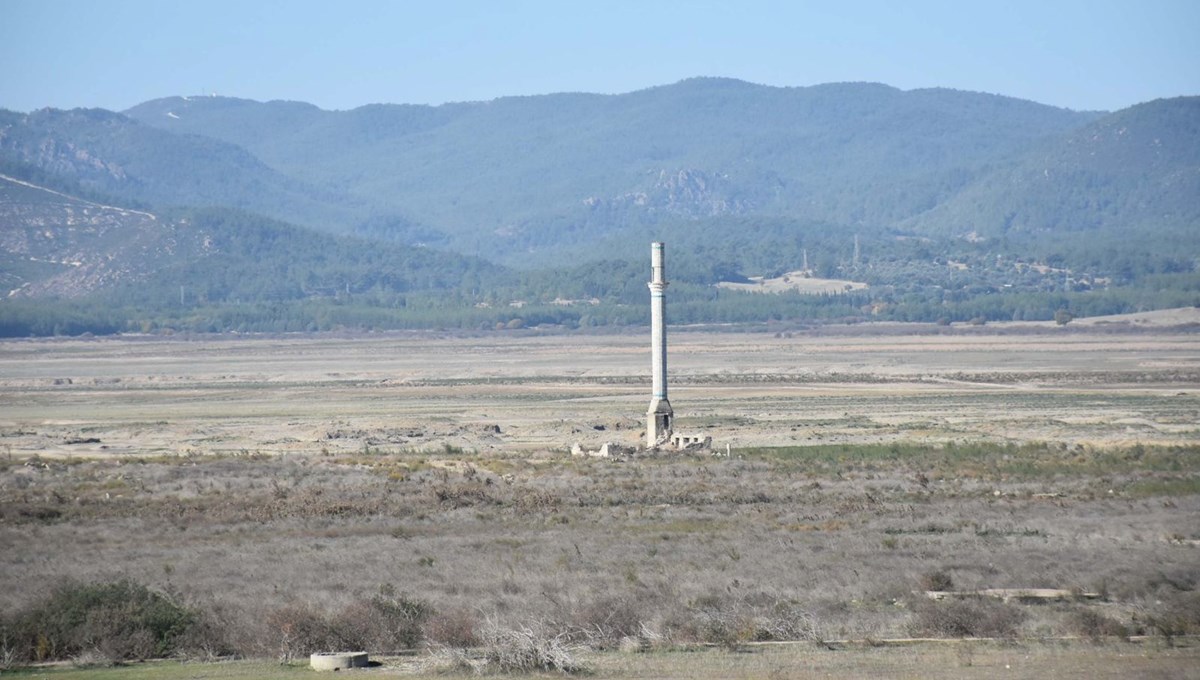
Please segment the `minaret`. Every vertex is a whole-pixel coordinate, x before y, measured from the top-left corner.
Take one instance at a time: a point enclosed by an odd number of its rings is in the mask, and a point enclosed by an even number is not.
[[[653,389],[652,398],[647,414],[647,432],[646,443],[648,448],[653,448],[670,439],[672,433],[673,411],[667,397],[667,371],[665,309],[665,290],[668,284],[664,277],[664,243],[654,242],[651,247],[652,257],[652,278],[648,284],[651,294],[652,352],[652,375]]]

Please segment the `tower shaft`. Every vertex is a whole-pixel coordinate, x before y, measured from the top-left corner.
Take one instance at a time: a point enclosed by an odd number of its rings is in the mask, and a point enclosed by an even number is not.
[[[651,246],[652,258],[652,273],[651,280],[648,284],[651,293],[652,357],[652,397],[647,414],[647,446],[652,448],[669,439],[672,433],[673,411],[668,400],[667,387],[667,360],[665,314],[665,293],[668,283],[664,277],[664,243],[656,242]]]

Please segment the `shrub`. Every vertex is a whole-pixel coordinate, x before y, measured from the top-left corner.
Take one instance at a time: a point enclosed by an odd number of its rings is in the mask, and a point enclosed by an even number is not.
[[[127,580],[106,583],[69,583],[59,586],[43,601],[31,606],[0,625],[1,635],[9,646],[9,654],[14,662],[61,660],[80,656],[85,653],[98,654],[111,661],[163,657],[179,651],[181,639],[200,621],[199,615],[163,594]]]
[[[1146,622],[1149,628],[1165,637],[1170,644],[1176,636],[1200,633],[1200,592],[1191,592],[1176,596],[1160,605],[1146,617]]]
[[[453,508],[470,507],[478,505],[488,505],[496,502],[489,491],[486,484],[478,482],[444,482],[430,489],[433,497],[440,504]]]
[[[643,606],[644,602],[630,595],[606,595],[587,601],[569,613],[569,625],[581,631],[583,640],[592,647],[603,648],[616,646],[622,638],[639,635],[642,629],[642,622],[648,616]]]
[[[415,647],[421,643],[424,637],[423,626],[432,613],[432,609],[424,602],[410,597],[405,593],[391,594],[390,589],[370,599],[366,612],[369,624],[362,648],[383,651],[393,651]]]
[[[326,618],[308,606],[289,606],[275,610],[268,615],[266,622],[277,646],[280,661],[285,663],[313,652],[342,648]]]
[[[774,640],[782,641],[805,640],[823,643],[821,634],[815,619],[811,613],[795,604],[781,600],[771,605],[755,617],[754,638],[761,641]]]
[[[581,673],[586,669],[576,660],[574,650],[568,645],[565,633],[551,634],[540,626],[524,626],[514,629],[504,628],[490,622],[482,631],[486,664],[490,670],[506,673],[525,673],[541,671],[551,671],[569,674]]]
[[[426,622],[424,628],[425,638],[432,643],[451,648],[465,648],[478,646],[480,642],[477,630],[477,623],[475,615],[472,611],[460,608],[437,612],[431,615]]]
[[[966,637],[993,637],[1008,638],[1016,636],[1018,628],[1025,618],[1025,614],[1018,606],[988,599],[966,600],[925,601],[916,606],[912,626],[914,634],[953,638]]]
[[[952,591],[954,588],[952,579],[949,573],[944,570],[939,569],[922,575],[920,582],[921,589],[927,591]]]
[[[1098,641],[1107,637],[1127,637],[1129,632],[1125,625],[1101,613],[1089,608],[1083,608],[1072,611],[1068,616],[1067,621],[1073,631],[1080,635],[1088,638],[1093,641]]]
[[[735,649],[742,642],[761,641],[804,640],[821,642],[822,637],[813,616],[794,602],[766,593],[760,592],[736,596],[712,595],[699,598],[692,603],[693,618],[689,631],[699,640]]]
[[[486,662],[477,661],[471,658],[466,649],[434,643],[430,645],[428,652],[424,657],[424,661],[419,669],[424,673],[442,675],[479,675],[483,671],[482,667]]]
[[[362,650],[378,652],[392,652],[417,646],[424,638],[423,625],[433,611],[423,602],[410,598],[403,593],[396,595],[386,591],[368,600],[350,603],[339,611],[327,615],[307,606],[288,606],[272,612],[266,621],[281,660],[286,661],[317,652],[339,650]]]
[[[223,656],[232,655],[237,651],[231,641],[230,627],[226,622],[218,620],[211,611],[206,610],[198,613],[196,619],[177,639],[176,652],[189,657],[211,660]]]

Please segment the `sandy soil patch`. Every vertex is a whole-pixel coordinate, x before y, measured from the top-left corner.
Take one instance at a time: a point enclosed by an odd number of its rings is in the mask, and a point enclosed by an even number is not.
[[[565,450],[573,443],[638,442],[649,388],[647,339],[637,335],[456,338],[397,334],[352,338],[311,337],[174,340],[122,339],[0,342],[0,454],[72,456],[262,452],[315,453],[371,447]],[[1200,434],[1200,337],[1186,333],[885,336],[871,337],[675,332],[670,347],[671,396],[680,429],[698,430],[734,447],[837,442],[989,440],[1067,442],[1085,444],[1194,442]]]

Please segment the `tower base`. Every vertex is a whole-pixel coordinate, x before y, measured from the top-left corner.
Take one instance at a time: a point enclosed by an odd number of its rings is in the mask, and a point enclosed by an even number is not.
[[[655,448],[670,441],[673,430],[673,410],[666,398],[656,398],[651,403],[647,413],[647,425],[646,444],[648,448]]]

